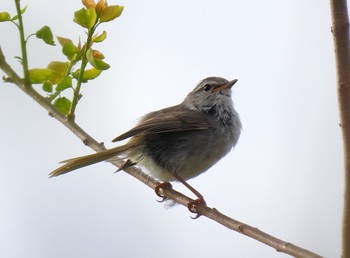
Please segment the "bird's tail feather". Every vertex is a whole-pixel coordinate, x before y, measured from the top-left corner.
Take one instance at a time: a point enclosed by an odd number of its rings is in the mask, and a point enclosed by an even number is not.
[[[49,177],[55,177],[83,167],[103,161],[104,161],[113,157],[117,155],[119,155],[126,151],[132,147],[130,144],[126,144],[124,145],[109,149],[105,151],[99,152],[92,154],[78,157],[62,161],[61,163],[66,163],[49,174]]]

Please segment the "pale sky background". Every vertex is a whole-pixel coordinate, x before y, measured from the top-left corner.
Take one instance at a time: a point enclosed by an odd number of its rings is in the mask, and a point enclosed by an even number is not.
[[[110,147],[115,146],[110,140],[132,127],[140,116],[148,112],[179,103],[200,80],[208,76],[220,76],[229,79],[240,79],[234,87],[233,98],[243,124],[243,130],[237,148],[206,173],[189,182],[205,196],[209,205],[236,219],[326,257],[340,257],[343,180],[342,147],[337,106],[336,83],[329,1],[309,0],[224,1],[184,0],[171,1],[157,0],[121,0],[108,3],[125,5],[124,12],[118,20],[100,27],[99,31],[107,30],[108,38],[98,47],[105,55],[111,69],[92,82],[84,86],[83,95],[77,110],[77,122],[90,134]],[[252,239],[229,230],[203,217],[194,221],[187,209],[181,206],[165,209],[152,190],[125,173],[113,174],[115,168],[107,163],[95,165],[58,178],[48,179],[48,174],[59,165],[58,161],[92,152],[68,130],[49,116],[41,107],[26,96],[16,86],[0,82],[0,140],[2,145],[0,159],[0,257],[18,258],[135,257],[288,257]],[[55,35],[72,38],[75,42],[85,34],[79,26],[72,22],[73,12],[81,8],[80,0],[43,1],[23,1],[23,6],[28,3],[25,19],[25,27],[27,35],[48,24]],[[30,56],[29,67],[44,67],[52,60],[64,60],[59,46],[50,47],[33,38],[28,45]],[[20,54],[16,29],[11,23],[1,23],[0,28],[0,44],[11,65],[21,73],[19,65],[13,57]],[[0,11],[6,10],[14,13],[14,1],[1,0]],[[173,186],[187,193],[178,183]]]

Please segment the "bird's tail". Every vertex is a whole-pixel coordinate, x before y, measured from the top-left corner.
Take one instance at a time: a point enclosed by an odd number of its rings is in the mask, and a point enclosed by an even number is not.
[[[132,147],[129,143],[124,145],[113,148],[100,152],[84,156],[82,156],[62,161],[62,162],[59,163],[66,163],[49,174],[49,177],[55,177],[83,167],[103,161],[104,161],[117,155],[119,155],[126,151]]]

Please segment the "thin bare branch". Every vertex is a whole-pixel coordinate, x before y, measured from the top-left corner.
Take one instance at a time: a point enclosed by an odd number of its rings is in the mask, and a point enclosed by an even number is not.
[[[337,75],[337,86],[339,106],[340,118],[343,138],[344,156],[345,177],[344,179],[345,185],[344,200],[343,223],[343,249],[342,257],[346,258],[350,258],[350,52],[349,29],[349,19],[347,9],[347,0],[331,0],[332,29],[333,35],[336,61]]]

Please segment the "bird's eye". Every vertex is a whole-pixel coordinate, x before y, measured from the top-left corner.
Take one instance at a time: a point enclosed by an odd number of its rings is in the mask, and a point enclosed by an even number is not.
[[[209,84],[205,84],[203,88],[204,91],[208,91],[213,87]]]

